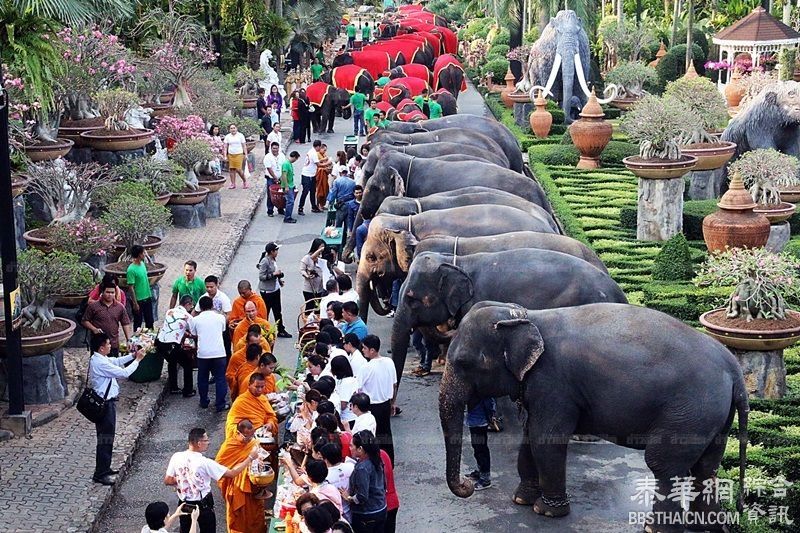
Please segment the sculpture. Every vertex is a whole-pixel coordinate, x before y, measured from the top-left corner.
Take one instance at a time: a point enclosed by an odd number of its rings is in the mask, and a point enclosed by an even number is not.
[[[283,98],[286,99],[286,92],[282,84],[280,84],[278,75],[275,69],[269,64],[272,59],[272,51],[266,48],[260,55],[260,68],[265,74],[265,78],[259,81],[259,85],[269,93],[272,85],[276,85]]]
[[[151,119],[152,108],[146,108],[140,105],[136,106],[128,109],[124,116],[124,122],[127,123],[130,128],[137,129],[147,129]]]
[[[590,55],[588,37],[576,13],[571,10],[561,10],[550,21],[543,31],[540,38],[532,45],[526,67],[527,75],[517,86],[520,91],[528,92],[533,100],[539,90],[560,102],[565,114],[565,123],[572,123],[571,109],[575,107],[574,96],[578,97],[580,109],[587,102],[590,91],[586,80],[589,73]],[[597,99],[600,104],[608,103],[617,96],[617,87],[609,83],[604,90],[605,99]]]

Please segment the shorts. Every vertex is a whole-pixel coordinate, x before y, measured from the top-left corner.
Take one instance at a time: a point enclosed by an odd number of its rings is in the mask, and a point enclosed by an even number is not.
[[[244,158],[244,154],[228,154],[227,158],[229,169],[243,170]]]

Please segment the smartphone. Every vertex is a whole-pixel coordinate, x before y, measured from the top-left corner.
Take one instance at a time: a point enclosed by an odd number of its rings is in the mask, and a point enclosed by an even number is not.
[[[194,510],[197,506],[193,504],[184,503],[182,506],[183,511],[187,513],[190,513],[194,511]]]

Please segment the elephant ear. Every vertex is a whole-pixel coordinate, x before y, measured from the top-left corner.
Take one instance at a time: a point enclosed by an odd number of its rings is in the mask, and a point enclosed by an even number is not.
[[[773,106],[779,106],[778,100],[778,96],[775,90],[770,90],[765,93],[764,100],[766,104]]]
[[[474,295],[474,289],[472,281],[461,268],[445,263],[438,266],[439,278],[439,293],[443,295],[445,304],[450,315],[457,318],[462,307],[472,299]]]
[[[390,168],[394,189],[393,195],[400,197],[404,197],[406,191],[405,187],[405,183],[402,177],[398,171],[394,167],[390,167]]]
[[[398,229],[391,229],[390,232],[394,234],[395,250],[398,265],[403,272],[408,272],[412,261],[415,249],[419,242],[413,234],[406,230]]]
[[[518,381],[522,381],[544,351],[544,343],[540,331],[527,317],[523,318],[517,317],[498,321],[494,324],[494,328],[499,331],[504,330],[509,330],[505,336],[506,340],[504,347],[504,357],[506,366],[514,375]],[[521,314],[516,310],[510,310],[511,316]]]

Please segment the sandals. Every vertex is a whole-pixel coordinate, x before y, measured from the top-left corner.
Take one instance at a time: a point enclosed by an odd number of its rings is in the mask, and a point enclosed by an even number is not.
[[[418,377],[428,376],[431,372],[431,371],[422,367],[418,367],[412,371],[411,374]]]

